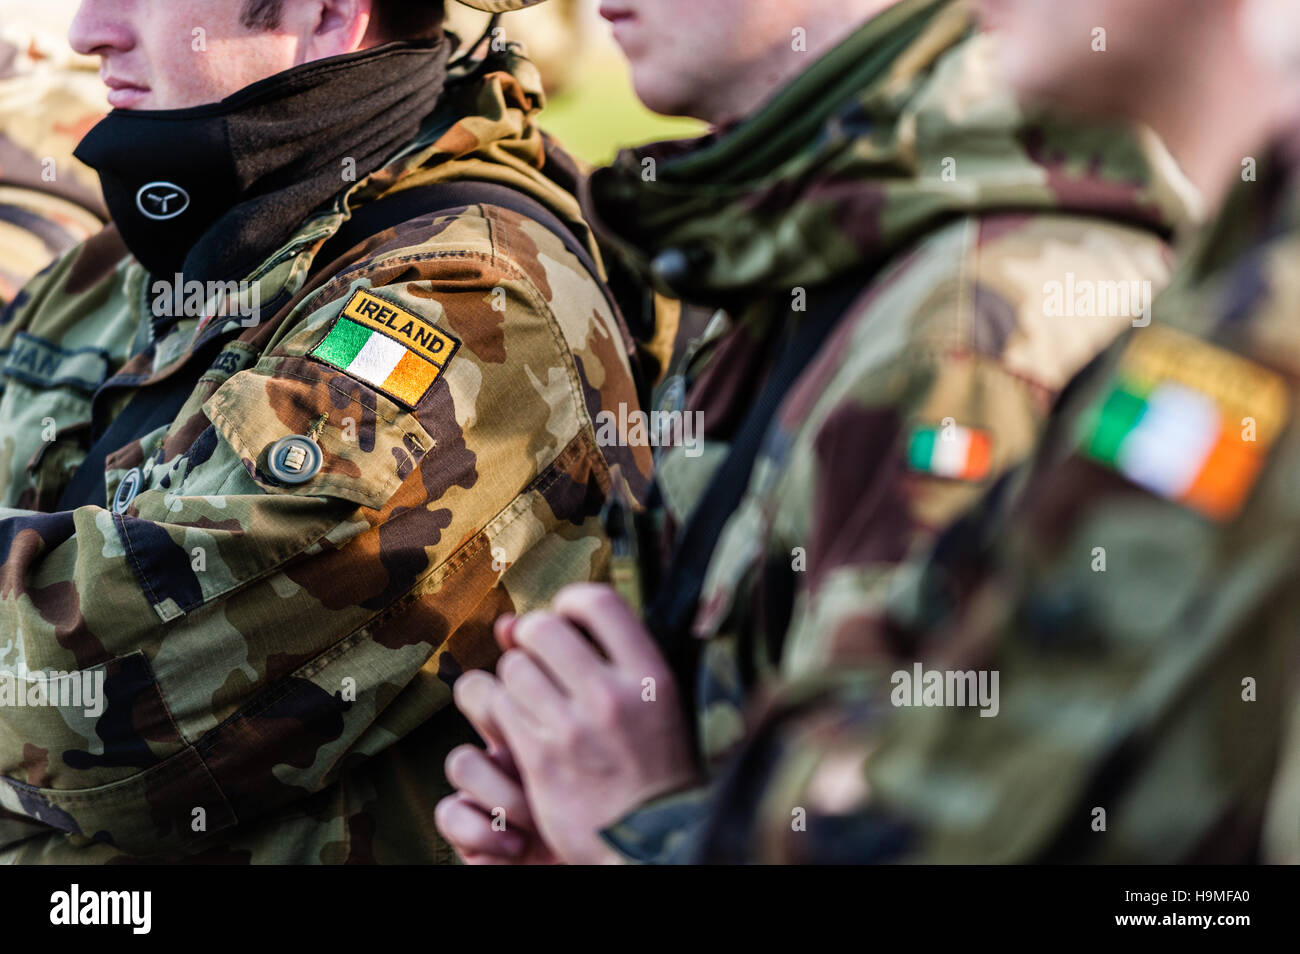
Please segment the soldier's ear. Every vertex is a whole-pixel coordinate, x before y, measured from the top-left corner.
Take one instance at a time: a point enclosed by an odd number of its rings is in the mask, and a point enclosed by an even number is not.
[[[311,0],[315,8],[314,25],[310,36],[306,38],[306,53],[305,62],[351,53],[366,47],[371,33],[374,0]]]

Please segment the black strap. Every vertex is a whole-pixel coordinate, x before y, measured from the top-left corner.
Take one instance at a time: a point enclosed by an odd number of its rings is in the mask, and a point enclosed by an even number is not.
[[[809,291],[809,311],[792,317],[791,330],[784,336],[779,357],[764,386],[732,442],[728,455],[717,470],[677,539],[670,568],[645,616],[648,624],[685,688],[693,685],[697,643],[691,632],[707,570],[726,523],[737,509],[747,489],[755,462],[778,410],[795,381],[810,364],[865,285],[867,278],[858,276],[854,280]]]
[[[313,262],[317,271],[371,237],[411,219],[480,203],[505,208],[532,220],[554,233],[592,276],[602,290],[617,321],[623,318],[591,255],[575,233],[543,205],[515,189],[494,183],[461,181],[412,188],[362,207],[320,249]],[[161,383],[139,391],[96,440],[59,498],[58,509],[64,512],[82,506],[103,506],[106,500],[105,466],[108,455],[174,421],[217,353],[193,356],[186,366]]]

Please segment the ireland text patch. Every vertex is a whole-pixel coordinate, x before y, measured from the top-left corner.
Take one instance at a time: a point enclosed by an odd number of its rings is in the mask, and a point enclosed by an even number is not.
[[[357,289],[323,341],[310,352],[311,356],[343,371],[408,407],[414,409],[447,365],[459,346],[458,341],[407,310],[367,291]]]
[[[1283,378],[1243,358],[1172,329],[1155,326],[1136,333],[1103,393],[1081,423],[1081,450],[1084,455],[1123,474],[1127,479],[1165,498],[1191,508],[1217,521],[1233,517],[1248,497],[1268,452],[1287,420],[1289,399]]]

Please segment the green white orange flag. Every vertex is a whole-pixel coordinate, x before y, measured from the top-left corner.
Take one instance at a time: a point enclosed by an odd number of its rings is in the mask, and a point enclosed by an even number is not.
[[[1081,423],[1081,450],[1085,455],[1160,496],[1196,510],[1217,521],[1235,516],[1247,499],[1271,447],[1287,420],[1289,399],[1283,378],[1234,354],[1168,328],[1155,326],[1135,332],[1105,390]]]
[[[350,299],[324,339],[311,352],[311,356],[340,370],[412,409],[416,407],[451,359],[459,345],[457,340],[408,310],[359,288]]]

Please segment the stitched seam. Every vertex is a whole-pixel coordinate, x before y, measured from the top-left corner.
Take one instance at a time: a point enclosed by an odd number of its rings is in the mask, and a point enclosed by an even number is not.
[[[157,607],[159,602],[150,580],[145,574],[135,552],[133,545],[126,527],[124,517],[119,514],[113,514],[113,519],[118,528],[119,536],[126,545],[128,556],[138,580],[146,591],[152,607]]]

